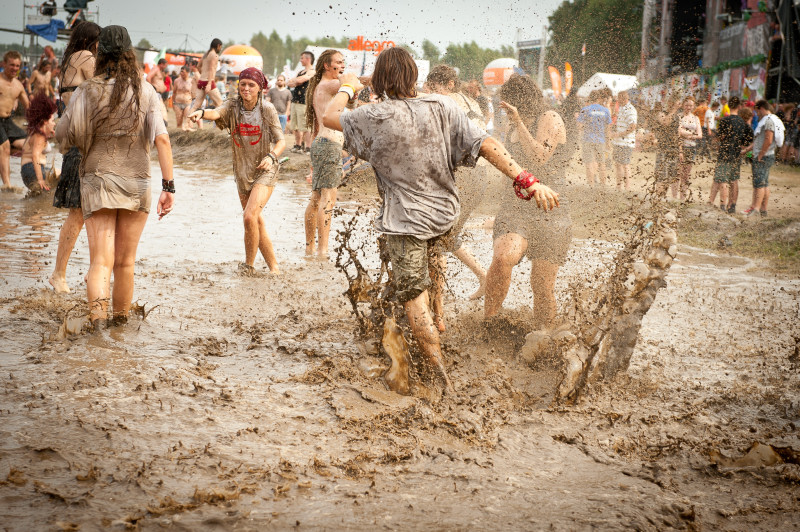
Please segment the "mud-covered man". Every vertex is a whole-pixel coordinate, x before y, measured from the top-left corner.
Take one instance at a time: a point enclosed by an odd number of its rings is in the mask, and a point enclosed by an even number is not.
[[[10,187],[10,159],[11,147],[21,149],[27,136],[25,131],[20,128],[13,122],[12,114],[19,102],[27,109],[30,104],[24,86],[17,78],[21,65],[22,59],[19,52],[12,50],[5,53],[3,59],[5,67],[0,76],[0,174],[4,188]]]
[[[501,144],[475,125],[451,98],[439,95],[418,96],[415,88],[418,74],[415,62],[406,50],[396,47],[385,50],[378,56],[371,82],[374,93],[386,96],[384,101],[343,114],[346,104],[363,87],[358,77],[350,73],[340,76],[341,86],[325,112],[323,126],[344,132],[344,146],[348,152],[371,163],[375,171],[383,202],[376,220],[376,229],[385,234],[398,298],[405,308],[413,335],[428,362],[448,390],[452,388],[443,363],[438,330],[430,313],[428,291],[431,285],[429,267],[438,264],[443,247],[459,214],[459,200],[454,173],[458,165],[474,166],[481,155],[514,181],[515,189],[520,197],[527,199],[535,198],[540,207],[550,209],[558,205],[558,195],[521,168],[509,155]]]

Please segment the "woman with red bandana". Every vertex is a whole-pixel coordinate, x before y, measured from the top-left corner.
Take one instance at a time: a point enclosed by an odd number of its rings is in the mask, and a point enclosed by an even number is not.
[[[189,117],[190,121],[195,122],[201,119],[214,120],[220,129],[229,129],[232,141],[234,174],[244,215],[245,262],[239,265],[243,274],[255,273],[254,262],[259,249],[273,275],[280,273],[272,244],[267,232],[262,212],[272,193],[278,178],[278,158],[285,148],[285,143],[277,112],[272,104],[261,98],[267,80],[259,69],[250,66],[239,74],[239,98],[230,98],[217,108],[195,111]]]

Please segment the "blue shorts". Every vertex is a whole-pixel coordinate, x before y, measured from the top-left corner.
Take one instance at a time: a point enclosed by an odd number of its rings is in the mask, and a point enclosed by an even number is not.
[[[769,156],[764,156],[760,162],[753,158],[753,188],[765,188],[769,186],[769,171],[771,167],[775,162],[775,155],[767,155]]]

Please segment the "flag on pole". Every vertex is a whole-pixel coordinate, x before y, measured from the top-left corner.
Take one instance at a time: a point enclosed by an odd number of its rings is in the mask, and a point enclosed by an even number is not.
[[[581,53],[582,56],[585,56],[586,54],[586,43],[583,43]]]
[[[565,86],[564,88],[567,95],[571,92],[571,90],[573,83],[573,74],[571,65],[568,61],[565,64],[565,71],[564,78]]]
[[[154,64],[158,64],[159,61],[166,58],[166,52],[167,50],[166,47],[163,47],[154,60]]]
[[[557,68],[549,65],[548,69],[550,76],[552,89],[556,98],[560,100],[562,96],[561,91],[561,77],[559,72]]]

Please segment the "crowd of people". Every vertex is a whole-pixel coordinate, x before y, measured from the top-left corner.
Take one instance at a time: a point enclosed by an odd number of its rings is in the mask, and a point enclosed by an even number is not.
[[[6,52],[0,82],[0,151],[4,184],[8,186],[10,147],[22,149],[22,180],[30,189],[49,190],[45,153],[53,137],[64,155],[53,204],[70,210],[61,230],[51,285],[59,292],[69,292],[65,273],[71,252],[84,223],[89,240],[90,266],[86,279],[91,321],[101,325],[109,319],[124,320],[132,302],[136,249],[151,207],[150,150],[155,145],[163,179],[156,211],[160,218],[172,212],[175,190],[165,102],[170,102],[181,130],[209,120],[230,133],[234,176],[243,212],[245,259],[238,269],[252,275],[259,251],[273,275],[281,272],[263,213],[277,183],[287,127],[294,137],[291,152],[310,154],[311,193],[304,217],[306,254],[327,257],[332,213],[343,174],[343,161],[353,156],[369,163],[375,172],[382,203],[374,225],[385,237],[398,299],[405,309],[413,335],[443,386],[449,387],[438,337],[446,329],[442,297],[449,251],[476,274],[480,287],[472,298],[485,297],[485,316],[489,324],[498,315],[510,286],[512,270],[526,257],[530,260],[535,326],[544,330],[558,325],[554,286],[571,244],[570,200],[566,196],[566,168],[580,146],[588,185],[606,185],[607,171],[613,164],[617,189],[631,189],[631,157],[637,146],[653,145],[656,150],[655,178],[664,193],[670,186],[673,197],[687,200],[693,165],[703,156],[716,160],[710,202],[719,195],[722,210],[735,213],[741,160],[751,154],[754,186],[752,203],[744,214],[767,214],[770,168],[777,158],[797,157],[797,108],[786,104],[776,115],[767,101],[754,102],[753,112],[736,97],[711,102],[706,94],[673,96],[653,110],[635,107],[626,91],[594,90],[585,103],[572,96],[555,108],[529,76],[514,73],[497,92],[494,106],[475,82],[461,83],[455,70],[443,64],[433,68],[420,92],[416,64],[404,48],[388,48],[378,56],[373,74],[365,78],[346,73],[343,54],[330,48],[316,58],[308,51],[300,56],[301,69],[292,77],[278,76],[272,85],[257,67],[243,70],[230,88],[217,78],[222,42],[215,38],[199,62],[190,62],[171,78],[161,60],[145,75],[137,61],[126,28],[82,22],[72,30],[54,93],[52,73],[45,65],[31,79],[33,94],[17,79],[21,58],[17,52]],[[512,180],[494,221],[492,264],[485,270],[460,238],[466,223],[485,194],[491,165]],[[18,103],[27,108],[27,131],[20,130],[9,117]]]

